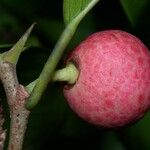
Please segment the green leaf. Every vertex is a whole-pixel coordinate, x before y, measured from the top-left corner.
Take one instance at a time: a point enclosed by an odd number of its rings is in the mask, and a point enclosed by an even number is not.
[[[98,2],[100,0],[74,0],[76,1],[70,0],[64,0],[63,4],[64,20],[65,24],[68,24],[69,23],[76,17],[81,13],[82,13],[82,11],[88,7],[90,7],[88,6],[94,2]]]
[[[120,1],[123,7],[128,18],[132,25],[135,25],[137,23],[138,19],[142,14],[145,9],[145,8],[147,5],[149,1],[150,0],[122,0]]]

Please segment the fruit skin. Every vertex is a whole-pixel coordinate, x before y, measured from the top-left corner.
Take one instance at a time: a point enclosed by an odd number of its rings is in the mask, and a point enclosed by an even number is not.
[[[76,48],[72,52],[67,61],[67,62],[72,61],[76,64],[80,72],[78,79],[75,84],[71,86],[67,85],[64,86],[64,95],[68,102],[70,106],[80,117],[89,122],[95,125],[103,127],[114,128],[123,126],[133,122],[142,117],[147,110],[149,109],[150,105],[150,54],[147,48],[139,39],[132,35],[126,32],[117,30],[109,30],[95,33],[90,36],[85,40]]]

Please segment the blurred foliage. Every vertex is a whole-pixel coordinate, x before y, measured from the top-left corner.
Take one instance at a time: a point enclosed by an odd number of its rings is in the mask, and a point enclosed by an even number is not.
[[[121,0],[121,5],[122,3],[124,10],[125,8],[125,12],[127,15],[129,20],[131,21],[132,25],[136,24],[140,16],[144,10],[149,1],[150,0],[144,0],[140,1],[136,0],[130,1],[132,0]]]
[[[75,17],[79,15],[79,13],[83,11],[85,7],[89,5],[88,4],[93,0],[76,0],[76,5],[74,1],[66,0],[64,0],[63,3],[63,10],[64,20],[65,24],[69,24]]]
[[[150,121],[150,115],[149,113],[142,119],[136,123],[127,127],[116,130],[101,129],[90,125],[82,120],[72,112],[64,100],[62,92],[62,85],[56,83],[49,85],[49,86],[43,96],[41,101],[31,114],[24,144],[24,150],[38,150],[47,149],[56,150],[61,148],[67,150],[71,149],[104,150],[150,150],[150,127],[149,129]],[[52,49],[64,27],[62,8],[63,4],[63,0],[42,0],[44,1],[36,0],[32,0],[28,1],[24,0],[0,0],[0,51],[2,52],[10,48],[12,44],[16,42],[24,32],[33,22],[37,22],[37,25],[32,33],[31,37],[29,40],[28,45],[33,45],[29,49],[22,54],[17,67],[17,71],[20,83],[25,85],[37,78]],[[85,18],[80,24],[77,31],[58,67],[62,67],[62,65],[67,53],[88,35],[94,32],[109,29],[119,29],[127,31],[138,36],[149,48],[150,44],[150,19],[148,18],[150,14],[150,0],[145,0],[141,1],[137,0],[130,1],[130,0],[101,0]],[[4,92],[2,88],[0,91],[3,95],[1,95],[4,99]],[[6,116],[8,116],[8,111],[6,106]],[[8,127],[9,120],[5,122]]]
[[[150,1],[148,0],[141,0],[143,1],[135,0],[131,0],[133,1],[127,0],[120,0],[121,3],[123,7],[125,13],[132,26],[132,29],[135,30],[136,33],[135,34],[139,35],[140,38],[147,43],[150,44],[150,34],[149,30],[150,22],[148,18],[149,14],[150,16],[150,11],[149,9],[150,5]]]

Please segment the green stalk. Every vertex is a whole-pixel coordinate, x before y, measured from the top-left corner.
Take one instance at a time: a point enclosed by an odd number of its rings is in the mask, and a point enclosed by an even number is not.
[[[76,83],[77,80],[79,75],[79,71],[73,63],[68,63],[66,67],[56,71],[53,76],[52,79],[53,82],[59,81],[60,82],[66,82],[67,84],[71,84],[71,85]],[[38,79],[32,82],[28,85],[27,84],[26,89],[30,95],[30,93],[31,93],[38,80]]]
[[[26,107],[29,109],[33,108],[39,101],[41,97],[49,82],[50,81],[52,80],[53,74],[56,67],[65,49],[70,41],[76,30],[78,25],[83,18],[92,8],[99,0],[93,0],[83,11],[69,23],[60,37],[49,58],[48,59],[34,87],[30,97],[27,102]]]

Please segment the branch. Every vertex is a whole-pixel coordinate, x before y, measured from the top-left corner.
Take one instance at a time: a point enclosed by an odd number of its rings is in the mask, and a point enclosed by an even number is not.
[[[29,114],[30,113],[25,107],[26,100],[29,96],[27,92],[23,86],[21,85],[19,85],[16,73],[16,69],[15,65],[8,62],[0,61],[0,77],[4,87],[6,94],[10,111],[11,122],[10,127],[10,134],[8,150],[21,150],[22,148],[23,138],[26,130]]]

